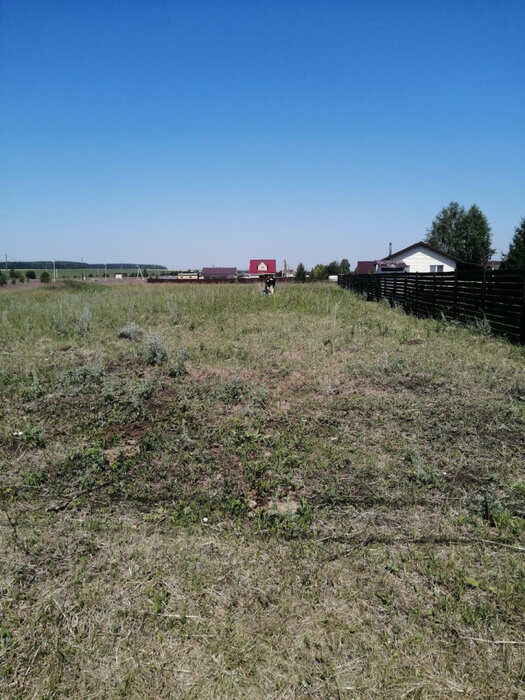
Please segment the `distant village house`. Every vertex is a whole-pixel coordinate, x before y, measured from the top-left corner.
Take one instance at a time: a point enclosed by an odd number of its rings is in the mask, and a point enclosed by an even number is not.
[[[276,273],[276,259],[251,259],[249,269],[249,276],[253,278],[258,277],[264,278],[266,276],[274,276]]]
[[[177,277],[177,279],[188,280],[199,279],[199,273],[196,271],[193,271],[189,272],[178,272]]]
[[[237,279],[237,267],[204,267],[202,270],[202,277],[206,280],[233,280]]]

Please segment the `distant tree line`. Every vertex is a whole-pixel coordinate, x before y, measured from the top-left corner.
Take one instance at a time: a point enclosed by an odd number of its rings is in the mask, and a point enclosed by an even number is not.
[[[327,264],[317,264],[308,272],[301,261],[297,267],[295,273],[295,279],[298,281],[305,281],[308,279],[316,281],[325,280],[333,275],[348,274],[350,271],[350,262],[345,258],[340,261],[332,261]]]
[[[13,284],[22,283],[26,280],[36,280],[36,274],[34,270],[26,270],[25,274],[19,270],[11,268],[8,273],[0,272],[0,286],[6,285],[9,280]],[[48,272],[44,270],[39,277],[40,281],[45,283],[50,281],[50,276]]]
[[[9,267],[16,270],[32,268],[33,269],[48,269],[53,267],[53,261],[18,261],[16,262],[9,262]],[[104,269],[105,263],[93,264],[71,261],[55,261],[55,269]],[[107,263],[105,267],[109,270],[118,270],[121,268],[136,269],[137,263]],[[167,270],[165,265],[138,264],[141,269],[145,268],[150,269]]]

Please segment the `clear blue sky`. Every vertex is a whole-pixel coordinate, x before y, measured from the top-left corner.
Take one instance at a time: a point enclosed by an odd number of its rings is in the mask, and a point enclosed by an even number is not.
[[[385,255],[390,239],[396,249],[423,238],[436,213],[451,200],[479,205],[491,222],[495,248],[505,250],[525,210],[525,4],[524,0],[457,1],[210,0],[93,0],[0,0],[1,141],[0,252],[14,258],[155,262],[177,267],[229,264],[245,268],[250,257],[273,257],[307,265],[347,257],[351,262]]]

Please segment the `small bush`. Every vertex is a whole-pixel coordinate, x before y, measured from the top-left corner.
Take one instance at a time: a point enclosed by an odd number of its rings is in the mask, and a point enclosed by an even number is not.
[[[91,318],[92,316],[91,311],[87,305],[75,313],[75,332],[80,335],[84,335],[89,331],[91,324]]]
[[[168,313],[170,320],[173,325],[178,325],[180,320],[178,311],[168,300]]]
[[[25,443],[32,447],[41,448],[45,446],[45,439],[43,433],[42,428],[38,426],[34,426],[29,428],[24,431],[23,435],[23,439]]]
[[[213,393],[218,400],[226,404],[236,404],[241,402],[248,394],[248,388],[237,378],[232,379],[234,380],[222,382],[216,387]]]
[[[36,279],[36,274],[34,270],[27,270],[25,274],[26,279],[28,280],[32,279]]]
[[[102,382],[101,392],[102,400],[106,403],[114,403],[118,398],[121,390],[119,381],[114,376],[103,377]]]
[[[41,283],[49,283],[51,280],[50,274],[46,271],[43,271],[40,275],[40,277],[39,278]]]
[[[168,360],[168,351],[159,333],[149,333],[146,338],[145,345],[148,365],[164,365]]]
[[[178,349],[177,355],[176,362],[172,363],[169,368],[169,375],[172,377],[178,377],[186,375],[188,371],[186,367],[186,362],[191,358],[186,348],[183,346]]]
[[[475,319],[470,325],[471,329],[476,333],[480,335],[487,336],[491,335],[492,329],[490,324],[486,317],[479,319]]]
[[[0,273],[0,286],[2,286],[6,284],[7,282],[7,280],[3,273]]]
[[[118,337],[128,339],[134,341],[138,341],[142,335],[142,330],[137,324],[133,322],[129,322],[122,327],[118,334]]]

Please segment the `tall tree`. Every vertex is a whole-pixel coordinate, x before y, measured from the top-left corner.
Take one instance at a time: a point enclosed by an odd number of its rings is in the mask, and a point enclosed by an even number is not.
[[[495,251],[491,245],[491,230],[486,217],[477,205],[473,204],[466,213],[463,225],[463,255],[458,255],[459,258],[469,262],[480,264],[485,264],[492,256]]]
[[[337,261],[332,261],[326,265],[325,268],[325,276],[326,278],[331,275],[337,275],[341,274],[341,266],[339,262]]]
[[[295,273],[295,280],[299,282],[305,282],[306,280],[306,271],[304,266],[302,262],[300,262],[297,267]]]
[[[341,260],[340,267],[340,273],[343,274],[349,274],[350,272],[350,264],[348,259],[345,258]]]
[[[521,221],[520,226],[516,227],[514,236],[509,246],[509,249],[507,253],[503,258],[502,267],[506,269],[525,269],[525,217],[523,217]]]
[[[428,231],[426,239],[427,243],[466,262],[481,264],[485,263],[491,256],[494,251],[491,246],[491,231],[486,217],[476,205],[472,205],[467,212],[458,202],[450,202],[448,206],[443,208],[437,215]]]

